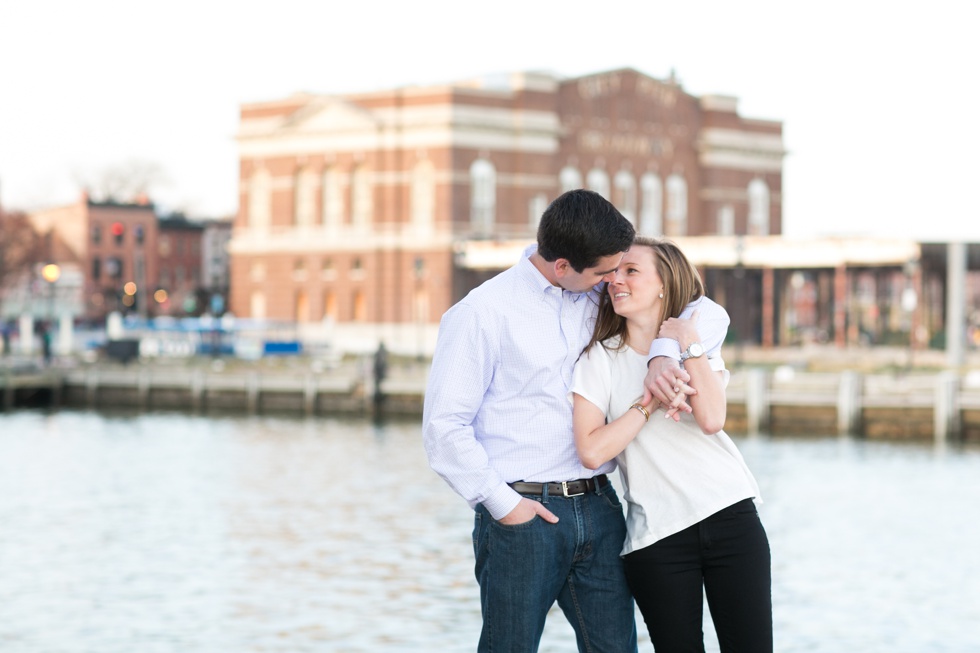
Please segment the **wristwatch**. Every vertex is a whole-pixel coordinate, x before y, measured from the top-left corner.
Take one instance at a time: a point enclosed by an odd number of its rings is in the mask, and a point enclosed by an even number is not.
[[[705,354],[705,350],[703,346],[700,342],[692,342],[685,351],[680,354],[680,361],[683,362],[691,358],[697,358],[702,356]]]

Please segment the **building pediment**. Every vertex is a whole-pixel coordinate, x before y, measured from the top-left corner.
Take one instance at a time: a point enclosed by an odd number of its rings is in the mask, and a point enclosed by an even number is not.
[[[281,130],[299,134],[312,133],[371,131],[380,127],[380,122],[370,111],[343,99],[335,97],[318,97],[286,118],[281,126]]]
[[[565,80],[564,84],[572,87],[580,100],[584,103],[604,102],[609,97],[628,98],[645,106],[654,106],[673,107],[682,96],[687,97],[680,85],[673,77],[667,80],[660,80],[632,68],[623,68]]]

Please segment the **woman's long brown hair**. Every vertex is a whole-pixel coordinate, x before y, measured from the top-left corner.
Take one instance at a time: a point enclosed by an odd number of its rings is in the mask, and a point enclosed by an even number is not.
[[[703,283],[697,270],[677,246],[669,240],[638,236],[634,240],[631,248],[639,246],[648,247],[653,251],[655,264],[664,286],[659,323],[670,317],[678,317],[688,304],[704,296],[705,292]],[[608,291],[607,284],[603,283],[601,290],[596,320],[591,340],[582,352],[588,352],[597,342],[608,348],[604,341],[615,336],[620,336],[620,344],[616,349],[622,349],[629,345],[628,338],[627,319],[615,313]]]

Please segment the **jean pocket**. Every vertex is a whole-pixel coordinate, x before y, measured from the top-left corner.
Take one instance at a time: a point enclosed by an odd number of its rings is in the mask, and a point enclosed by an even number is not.
[[[493,526],[494,526],[505,531],[518,532],[528,530],[534,527],[538,522],[542,521],[540,515],[535,514],[529,521],[516,524],[504,524],[497,520],[492,521]]]
[[[602,493],[601,496],[605,504],[612,509],[618,511],[622,511],[623,506],[618,495],[610,484]]]

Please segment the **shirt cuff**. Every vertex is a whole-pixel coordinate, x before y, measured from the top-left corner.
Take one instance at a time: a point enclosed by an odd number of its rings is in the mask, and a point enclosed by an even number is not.
[[[648,360],[660,356],[666,356],[678,361],[680,360],[680,347],[676,340],[669,338],[658,338],[653,341],[649,353]]]
[[[506,484],[503,484],[489,496],[482,503],[494,519],[498,520],[504,517],[508,514],[517,506],[521,499],[521,496]]]

